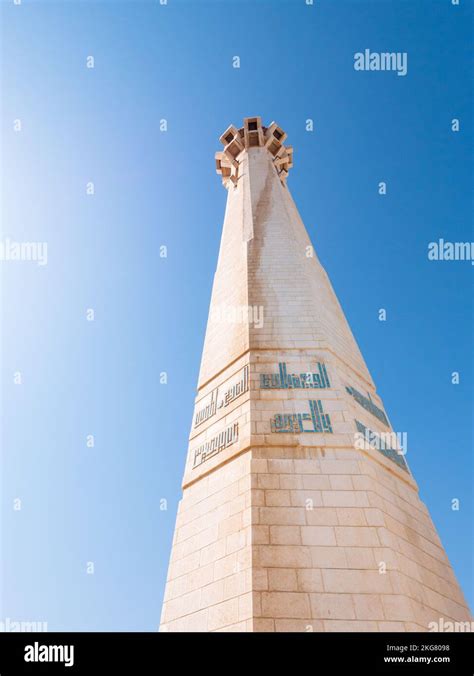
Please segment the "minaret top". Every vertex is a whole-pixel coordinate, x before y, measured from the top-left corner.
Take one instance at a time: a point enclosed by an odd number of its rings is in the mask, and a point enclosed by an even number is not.
[[[228,188],[232,186],[236,187],[239,179],[239,168],[241,153],[248,151],[252,147],[265,147],[273,158],[273,163],[281,180],[284,185],[289,171],[293,164],[293,147],[282,145],[288,135],[273,121],[268,127],[262,126],[260,117],[249,117],[244,119],[244,126],[238,129],[231,124],[221,136],[220,140],[225,149],[215,154],[217,173],[221,175],[223,184]]]

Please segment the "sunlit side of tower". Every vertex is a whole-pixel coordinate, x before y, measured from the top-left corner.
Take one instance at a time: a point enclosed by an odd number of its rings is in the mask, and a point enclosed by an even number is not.
[[[369,372],[326,273],[316,254],[285,182],[292,164],[292,148],[284,145],[286,134],[275,122],[265,128],[258,117],[245,119],[241,129],[230,126],[220,138],[225,150],[216,154],[217,169],[228,192],[220,251],[215,275],[183,483],[183,494],[177,516],[160,629],[170,631],[427,631],[431,621],[469,621],[471,616],[442,545],[397,440]]]

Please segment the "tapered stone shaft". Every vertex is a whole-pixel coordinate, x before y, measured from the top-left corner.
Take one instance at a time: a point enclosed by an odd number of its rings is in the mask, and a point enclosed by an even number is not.
[[[161,620],[161,631],[426,631],[440,621],[471,621],[471,616],[445,552],[407,464],[401,438],[394,433],[375,386],[326,273],[318,259],[285,181],[292,164],[292,149],[283,145],[287,135],[274,123],[265,128],[258,117],[245,119],[241,130],[232,126],[220,137],[225,149],[216,155],[217,169],[228,191],[223,230],[213,288],[183,483],[183,496],[179,505]]]

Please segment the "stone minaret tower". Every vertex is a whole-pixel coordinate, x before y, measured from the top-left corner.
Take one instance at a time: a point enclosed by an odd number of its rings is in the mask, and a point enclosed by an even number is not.
[[[316,255],[285,182],[292,163],[292,148],[283,145],[287,135],[275,122],[265,128],[258,117],[245,119],[243,128],[229,127],[220,139],[225,149],[216,155],[217,169],[228,192],[220,251],[215,276],[183,483],[183,495],[178,511],[160,630],[174,631],[424,631],[433,622],[472,619],[449,562],[388,419],[369,372],[326,273]]]

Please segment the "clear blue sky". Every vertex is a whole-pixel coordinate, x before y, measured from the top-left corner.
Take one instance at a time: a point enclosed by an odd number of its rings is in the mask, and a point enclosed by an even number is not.
[[[473,606],[472,322],[473,268],[469,262],[430,262],[426,247],[432,240],[471,241],[472,135],[469,46],[472,2],[452,7],[450,0],[371,1],[315,0],[218,2],[171,0],[163,7],[157,2],[23,2],[18,6],[2,1],[3,151],[3,238],[48,242],[48,266],[2,262],[2,618],[48,621],[49,630],[153,630],[157,628],[186,451],[213,274],[227,195],[213,166],[219,136],[230,123],[240,125],[244,116],[260,115],[266,124],[275,119],[288,133],[296,158],[288,183],[317,251],[329,274],[396,430],[408,432],[408,459],[466,595]],[[354,71],[353,54],[363,50],[408,52],[408,74]],[[388,195],[378,196],[378,182],[387,181]],[[450,131],[453,117],[461,120],[461,132]],[[86,182],[95,182],[95,196],[86,196]],[[86,321],[86,308],[95,308],[95,322]],[[451,372],[460,372],[460,385],[451,385]],[[232,56],[240,55],[241,69],[232,69]],[[86,575],[87,561],[95,562],[95,575]],[[86,447],[86,435],[95,435],[95,448]],[[85,69],[88,55],[95,57],[95,69]],[[379,307],[387,310],[387,322],[378,321]],[[314,119],[314,133],[305,131],[306,119]],[[168,372],[168,385],[158,383],[161,371]],[[159,120],[166,118],[169,131],[160,133]],[[168,259],[158,257],[162,244],[168,246]],[[22,511],[13,511],[13,499],[22,499]],[[451,499],[460,499],[460,511],[451,511]],[[14,119],[22,120],[22,132],[13,132]],[[16,371],[22,372],[22,385],[12,384]]]

